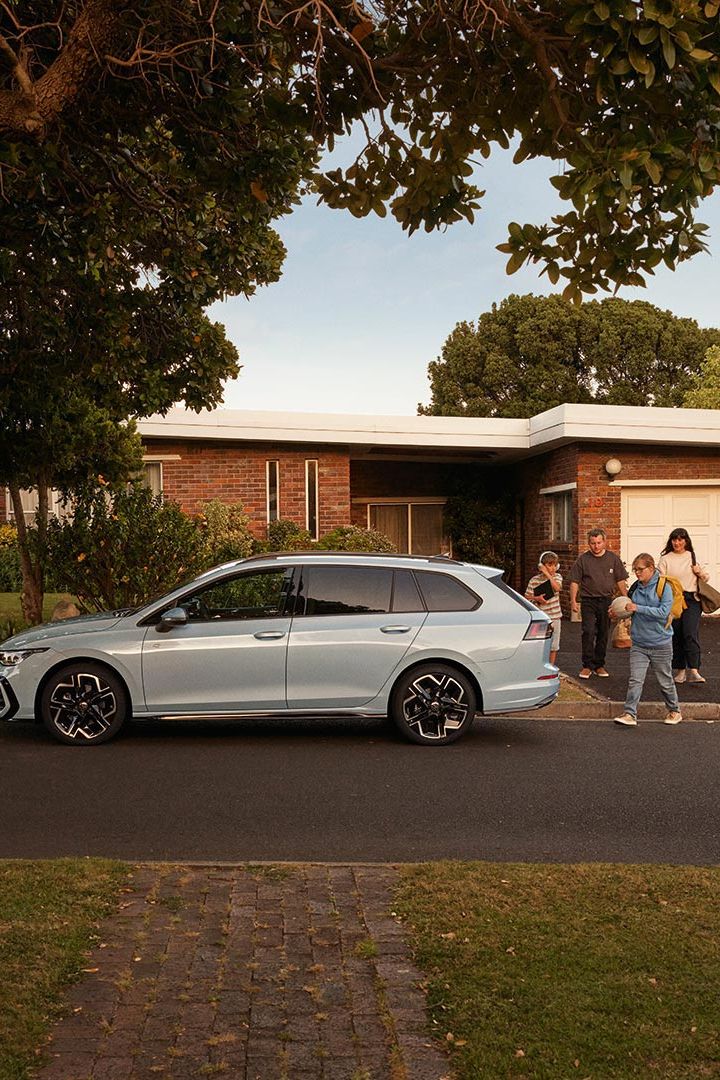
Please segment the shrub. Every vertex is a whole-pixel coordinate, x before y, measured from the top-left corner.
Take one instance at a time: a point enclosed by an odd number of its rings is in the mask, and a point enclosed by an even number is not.
[[[445,520],[453,541],[453,553],[456,558],[467,561],[497,567],[504,570],[506,580],[512,580],[515,557],[515,495],[509,487],[499,492],[496,488],[492,490],[480,480],[462,493],[449,498],[445,508]]]
[[[207,566],[212,566],[251,555],[254,550],[254,540],[249,527],[249,519],[241,503],[226,504],[217,499],[201,504],[200,512],[195,519],[205,545]]]
[[[313,547],[314,543],[309,532],[293,521],[286,519],[279,519],[268,524],[267,531],[268,540],[266,550],[273,551],[288,551],[307,550]]]
[[[51,575],[64,589],[76,596],[84,609],[98,610],[137,606],[175,587],[201,570],[206,565],[207,551],[204,539],[197,527],[174,503],[165,502],[140,483],[111,495],[102,488],[80,498],[75,506],[73,520],[51,521],[48,528],[48,567]]]
[[[1,524],[0,529],[0,592],[18,592],[22,587],[22,582],[18,549],[17,544],[17,532],[15,526],[10,524]]]
[[[338,527],[325,534],[317,544],[317,549],[338,551],[361,552],[373,552],[394,553],[396,548],[387,536],[375,530],[351,525]]]

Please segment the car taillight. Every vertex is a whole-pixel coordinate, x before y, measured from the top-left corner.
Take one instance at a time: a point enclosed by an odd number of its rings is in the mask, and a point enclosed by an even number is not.
[[[546,639],[552,636],[553,628],[552,623],[533,619],[530,623],[524,636],[524,640]]]

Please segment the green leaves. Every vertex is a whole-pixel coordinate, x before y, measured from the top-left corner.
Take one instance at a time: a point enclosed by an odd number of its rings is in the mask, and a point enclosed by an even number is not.
[[[292,208],[304,186],[312,185],[324,202],[357,216],[392,214],[407,232],[473,221],[484,193],[476,187],[477,168],[495,147],[512,147],[516,163],[542,156],[562,164],[562,174],[551,180],[567,207],[547,224],[510,228],[507,268],[510,274],[529,260],[543,268],[572,298],[644,279],[655,251],[670,268],[705,248],[694,220],[697,202],[719,182],[720,4],[681,0],[564,0],[547,10],[526,4],[486,19],[486,9],[455,2],[441,6],[422,0],[379,0],[370,18],[351,5],[311,8],[283,4],[268,9],[256,0],[230,0],[216,9],[212,34],[205,13],[193,5],[155,5],[141,12],[124,8],[102,31],[108,48],[87,59],[56,122],[33,144],[1,124],[0,276],[6,255],[24,261],[25,280],[84,279],[82,309],[94,313],[123,297],[137,309],[124,334],[100,314],[96,340],[103,364],[118,374],[127,363],[137,408],[159,407],[171,391],[189,395],[193,408],[217,401],[222,377],[236,363],[219,336],[203,337],[202,358],[178,339],[184,377],[179,377],[166,353],[167,393],[141,327],[149,317],[137,283],[145,281],[172,325],[177,311],[193,322],[219,296],[246,294],[279,277],[285,252],[271,224]],[[20,27],[0,8],[0,34],[27,52],[29,69],[39,79],[57,57],[58,43],[71,36],[78,8],[38,0],[16,5]],[[367,123],[365,144],[351,165],[318,174],[318,154],[360,121]],[[51,351],[63,343],[60,288],[52,286],[53,301],[35,327]],[[9,65],[0,70],[0,102],[15,102],[15,78]],[[128,59],[138,31],[151,43],[141,71]],[[141,393],[136,374],[147,365],[154,371]],[[51,41],[43,27],[58,20],[60,33]],[[100,55],[116,55],[123,63],[99,62]]]
[[[445,341],[440,357],[428,365],[433,398],[430,405],[420,411],[434,415],[529,416],[563,402],[597,402],[611,404],[681,406],[709,345],[720,345],[720,330],[701,330],[692,319],[680,319],[645,302],[608,299],[577,305],[582,293],[572,280],[566,286],[562,298],[555,296],[513,295],[480,316],[476,323],[458,323]],[[642,254],[648,265],[660,262],[659,252],[647,248]],[[548,262],[548,276],[555,283],[561,275],[555,264]],[[720,356],[720,347],[712,355]]]

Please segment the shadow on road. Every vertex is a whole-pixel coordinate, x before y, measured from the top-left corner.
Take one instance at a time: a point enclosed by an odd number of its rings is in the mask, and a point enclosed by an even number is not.
[[[299,739],[327,739],[339,742],[348,740],[369,745],[380,742],[411,747],[419,751],[442,750],[447,753],[461,751],[471,745],[499,746],[511,742],[515,745],[529,746],[542,737],[533,720],[512,721],[489,718],[477,718],[470,730],[457,743],[442,747],[422,746],[412,743],[402,735],[391,721],[384,719],[305,717],[301,719],[284,718],[255,720],[134,720],[127,722],[112,742],[91,748],[96,751],[122,743],[145,745],[153,743],[204,740],[215,743],[224,739],[233,742],[250,739],[257,741]],[[0,725],[0,741],[53,745],[61,749],[76,749],[56,742],[41,724],[20,722]]]

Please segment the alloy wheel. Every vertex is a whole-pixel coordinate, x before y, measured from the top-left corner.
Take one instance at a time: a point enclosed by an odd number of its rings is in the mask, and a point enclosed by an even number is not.
[[[69,739],[77,741],[92,741],[105,734],[115,721],[117,713],[117,699],[114,690],[99,674],[79,671],[65,674],[55,685],[49,697],[48,704],[50,719],[59,732]]]
[[[463,726],[468,716],[469,703],[464,688],[458,680],[449,674],[435,674],[426,672],[410,682],[402,702],[402,715],[410,730],[414,731],[425,740],[443,739]]]

